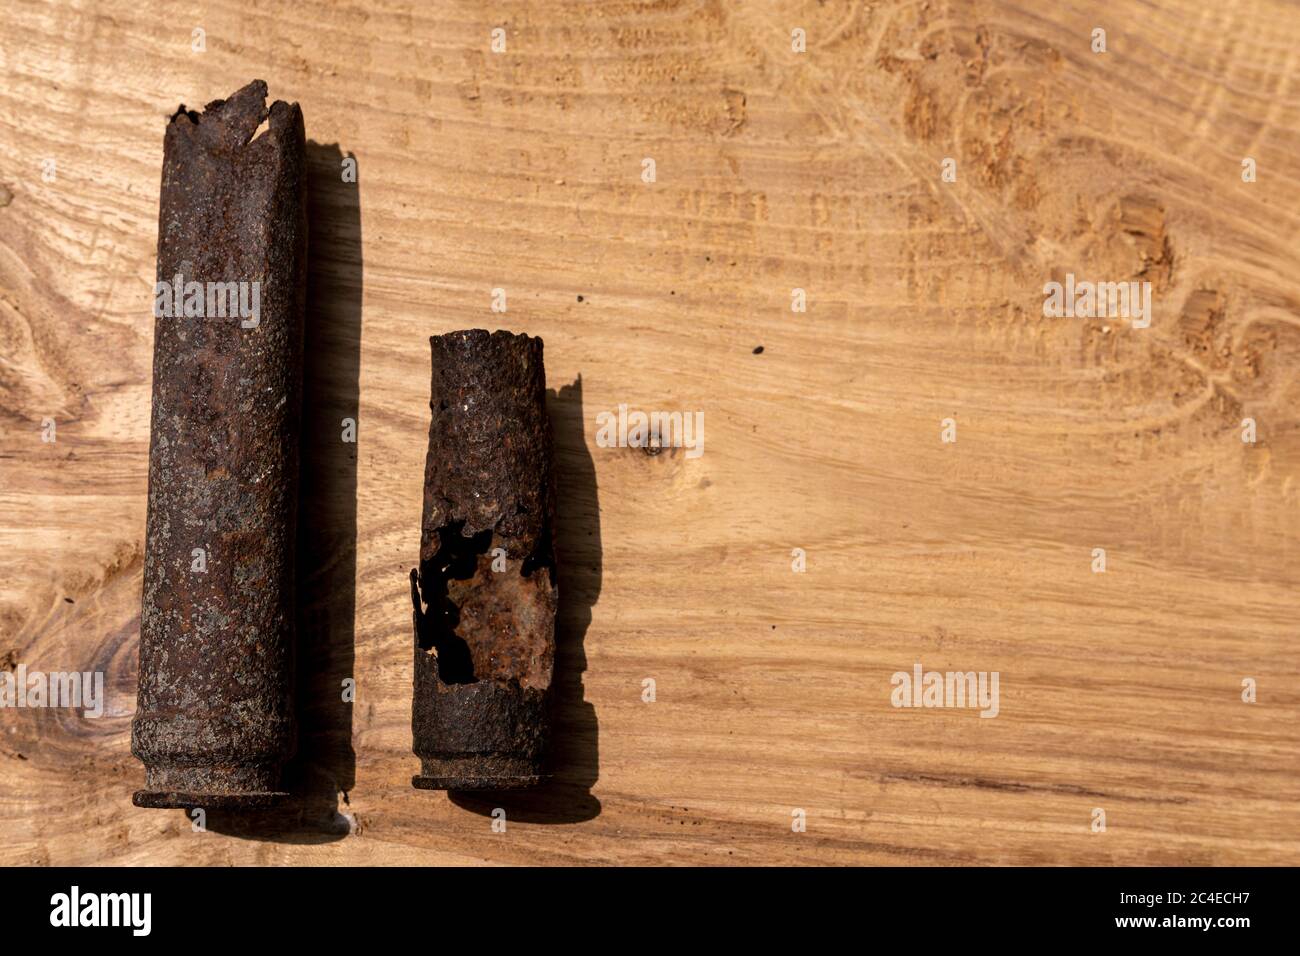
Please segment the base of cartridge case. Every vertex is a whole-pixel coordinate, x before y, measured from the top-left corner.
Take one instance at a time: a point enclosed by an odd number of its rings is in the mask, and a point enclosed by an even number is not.
[[[504,755],[477,754],[469,756],[422,758],[421,774],[412,777],[412,785],[415,789],[470,791],[520,789],[536,786],[548,780],[550,775],[540,771],[535,760]]]
[[[132,800],[135,806],[145,808],[255,808],[272,806],[290,794],[280,789],[280,765],[268,764],[243,767],[209,767],[147,768],[146,789],[134,792]]]
[[[286,792],[214,793],[202,793],[171,791],[141,791],[134,792],[132,799],[134,806],[142,808],[180,809],[200,808],[211,809],[233,808],[242,809],[255,809],[273,806],[290,795]]]

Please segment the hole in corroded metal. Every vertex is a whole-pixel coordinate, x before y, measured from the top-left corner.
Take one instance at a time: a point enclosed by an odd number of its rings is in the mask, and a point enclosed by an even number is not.
[[[455,521],[437,529],[438,550],[412,573],[412,592],[419,649],[436,657],[438,678],[445,686],[486,681],[513,681],[524,687],[546,688],[551,680],[556,602],[554,553],[549,529],[541,531],[529,554],[521,559],[508,557],[514,539],[503,537],[497,528],[465,536],[465,521]]]
[[[462,534],[464,522],[458,520],[438,530],[439,549],[430,560],[422,562],[419,576],[422,594],[427,610],[419,617],[419,643],[422,650],[436,652],[440,680],[447,684],[473,683],[477,680],[468,642],[455,632],[460,622],[459,606],[451,595],[451,582],[469,580],[475,576],[480,556],[486,554],[491,544],[492,532],[487,530],[468,537]]]
[[[521,577],[530,578],[537,570],[544,569],[548,572],[550,583],[555,584],[555,572],[551,534],[549,527],[543,531],[533,552],[521,563],[520,572]]]

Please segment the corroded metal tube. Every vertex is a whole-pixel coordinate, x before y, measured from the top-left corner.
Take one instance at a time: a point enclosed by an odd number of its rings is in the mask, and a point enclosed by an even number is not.
[[[277,101],[266,110],[266,83],[256,80],[227,99],[210,102],[201,114],[180,107],[166,129],[160,202],[149,480],[137,712],[132,727],[132,752],[146,764],[146,788],[133,795],[141,807],[261,807],[282,796],[281,768],[293,752],[294,552],[306,259],[305,136],[299,105]]]
[[[498,331],[471,330],[432,337],[431,425],[426,465],[419,569],[410,572],[415,635],[414,658],[413,748],[422,765],[412,784],[419,789],[475,790],[526,787],[541,782],[550,720],[548,696],[553,670],[557,600],[552,534],[555,508],[551,429],[546,411],[542,339]]]

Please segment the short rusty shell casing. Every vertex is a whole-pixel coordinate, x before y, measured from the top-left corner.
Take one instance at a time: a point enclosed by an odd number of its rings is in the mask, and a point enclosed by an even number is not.
[[[284,796],[280,771],[295,749],[293,698],[295,532],[306,266],[305,135],[300,107],[279,101],[266,108],[267,85],[259,79],[199,112],[178,109],[166,129],[160,200],[148,498],[137,711],[132,726],[132,753],[146,765],[146,786],[132,800],[140,807],[259,807]]]
[[[421,771],[411,782],[418,789],[481,790],[527,787],[542,782],[550,723],[549,694],[553,674],[557,601],[553,539],[555,500],[551,429],[546,410],[542,339],[501,331],[469,330],[432,337],[431,421],[425,476],[419,569],[411,572],[414,630],[413,751],[421,759]]]

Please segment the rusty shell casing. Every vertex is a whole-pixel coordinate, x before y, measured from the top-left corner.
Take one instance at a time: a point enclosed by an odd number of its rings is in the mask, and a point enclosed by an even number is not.
[[[132,727],[132,752],[146,764],[146,788],[133,795],[141,807],[257,807],[281,797],[281,767],[293,753],[294,559],[306,264],[305,137],[300,107],[279,101],[266,108],[267,85],[260,79],[198,113],[180,108],[166,129],[160,202],[149,480],[137,712]],[[170,316],[163,283],[176,284],[178,275],[186,293],[198,291],[201,302]],[[217,283],[241,283],[239,307]],[[263,120],[268,129],[253,138]]]
[[[557,598],[552,532],[555,510],[551,431],[546,409],[542,339],[500,331],[470,330],[432,337],[431,421],[425,477],[419,570],[410,572],[415,624],[413,742],[422,770],[411,782],[418,789],[478,790],[526,787],[542,782],[550,718],[548,697],[553,671]]]

